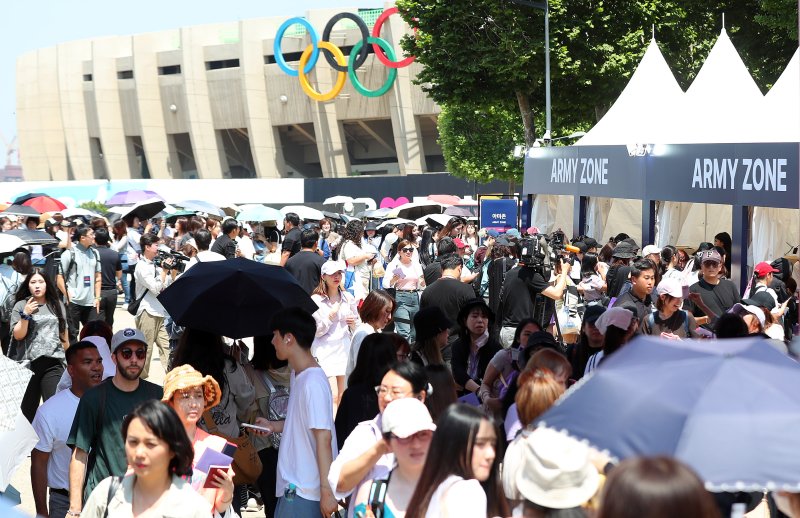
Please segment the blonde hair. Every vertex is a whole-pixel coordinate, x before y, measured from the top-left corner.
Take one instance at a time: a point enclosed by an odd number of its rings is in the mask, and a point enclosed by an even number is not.
[[[554,404],[564,391],[563,385],[556,380],[552,372],[547,369],[532,369],[523,371],[518,380],[518,389],[515,399],[520,423],[524,426],[528,426]]]

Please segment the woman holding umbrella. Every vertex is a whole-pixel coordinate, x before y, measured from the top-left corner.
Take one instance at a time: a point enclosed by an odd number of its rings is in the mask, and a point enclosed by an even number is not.
[[[41,398],[45,401],[55,394],[58,382],[65,369],[65,351],[69,347],[67,337],[66,311],[58,296],[55,286],[39,269],[35,269],[22,282],[16,296],[16,302],[13,308],[10,321],[12,337],[10,356],[19,361],[30,362],[28,367],[34,374],[30,380],[21,405],[22,411],[26,418],[32,422]]]
[[[319,308],[313,315],[316,322],[316,332],[311,354],[316,358],[328,378],[332,390],[334,414],[345,387],[345,376],[352,333],[360,323],[357,304],[353,296],[342,288],[343,274],[346,267],[343,261],[327,261],[322,265],[320,283],[314,290],[311,297]]]

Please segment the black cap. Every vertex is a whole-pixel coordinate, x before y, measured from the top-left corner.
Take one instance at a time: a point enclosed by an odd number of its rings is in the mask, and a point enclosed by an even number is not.
[[[419,310],[415,315],[413,319],[414,327],[416,331],[416,340],[418,341],[432,338],[444,330],[451,328],[453,324],[438,306],[429,306]]]
[[[774,309],[776,305],[775,300],[765,289],[756,293],[751,293],[749,299],[742,299],[742,304],[762,307],[763,306],[770,310]]]
[[[622,241],[615,247],[612,253],[612,257],[623,259],[630,259],[635,257],[638,251],[637,247],[631,244],[626,241]]]
[[[598,242],[593,238],[589,237],[585,237],[583,240],[587,247],[587,249],[596,248],[598,247]]]
[[[594,324],[599,317],[607,310],[601,305],[594,304],[586,307],[583,317],[583,321],[587,323]]]
[[[547,348],[551,348],[561,353],[561,351],[555,339],[552,334],[545,331],[538,331],[529,335],[526,347]]]
[[[368,221],[365,227],[365,231],[371,230],[376,231],[378,227],[377,223],[374,221]]]

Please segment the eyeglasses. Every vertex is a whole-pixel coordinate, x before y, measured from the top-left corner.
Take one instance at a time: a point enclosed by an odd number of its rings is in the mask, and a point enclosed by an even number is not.
[[[405,438],[401,438],[393,434],[392,433],[391,438],[396,440],[399,444],[403,445],[407,445],[411,443],[414,439],[424,442],[429,442],[432,438],[433,432],[429,430],[422,430]]]
[[[393,399],[400,399],[406,397],[411,394],[398,389],[391,389],[390,387],[382,386],[375,386],[374,389],[376,393],[379,397],[384,397],[389,393]]]
[[[133,356],[134,352],[131,348],[124,348],[118,351],[123,358],[123,359],[128,360]],[[146,356],[146,349],[137,349],[135,352],[137,359],[144,359]]]
[[[401,248],[402,252],[408,253],[412,253],[414,250],[414,248],[412,247],[408,247],[404,248]]]

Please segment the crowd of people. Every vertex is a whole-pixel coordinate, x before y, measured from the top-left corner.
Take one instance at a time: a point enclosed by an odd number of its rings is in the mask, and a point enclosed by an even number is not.
[[[20,406],[40,438],[32,453],[31,479],[36,510],[42,516],[174,516],[236,516],[254,497],[269,517],[432,517],[559,516],[638,517],[708,517],[729,515],[733,499],[710,495],[692,469],[669,457],[642,457],[612,465],[597,450],[555,431],[536,427],[536,422],[574,382],[591,373],[637,335],[653,335],[666,340],[721,339],[757,335],[787,355],[797,329],[799,265],[782,258],[756,264],[745,294],[728,278],[732,244],[726,232],[694,249],[640,245],[623,233],[602,244],[588,236],[543,235],[536,229],[478,229],[473,221],[454,216],[445,224],[305,221],[288,212],[281,229],[228,218],[181,217],[169,224],[163,219],[69,221],[59,216],[42,224],[59,244],[14,251],[0,268],[3,352],[34,372]],[[223,261],[241,257],[285,268],[317,305],[314,313],[284,307],[272,318],[272,334],[243,341],[177,325],[156,297],[198,262]],[[800,497],[780,492],[762,505],[779,505],[788,516],[800,516]],[[116,308],[135,308],[135,327],[113,331]],[[148,381],[155,347],[166,375],[163,386]],[[754,508],[762,498],[751,494],[744,499]]]

